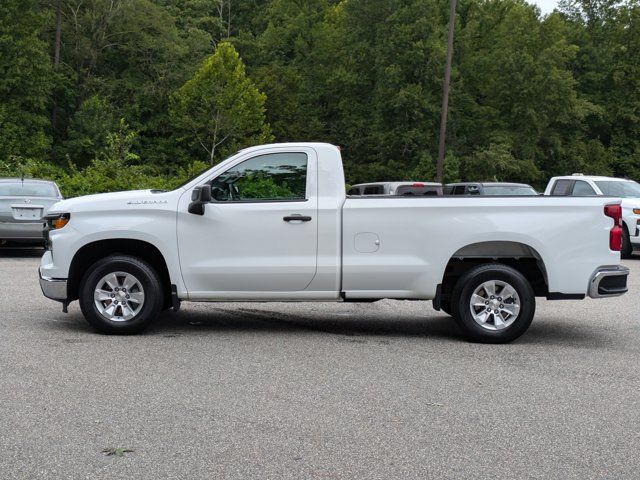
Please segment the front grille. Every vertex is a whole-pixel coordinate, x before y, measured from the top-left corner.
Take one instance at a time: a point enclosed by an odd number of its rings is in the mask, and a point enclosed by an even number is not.
[[[45,250],[50,250],[51,248],[50,236],[49,233],[51,228],[50,226],[50,222],[46,220],[45,219],[43,226],[43,233]]]

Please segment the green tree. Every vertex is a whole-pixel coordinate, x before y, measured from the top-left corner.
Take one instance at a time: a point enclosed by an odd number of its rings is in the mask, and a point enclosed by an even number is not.
[[[0,4],[0,160],[13,156],[29,157],[41,159],[48,155],[48,151],[51,140],[49,132],[49,116],[50,94],[53,85],[51,71],[51,64],[45,43],[40,39],[39,35],[46,20],[46,16],[38,12],[34,0],[3,0]]]
[[[265,116],[265,95],[259,91],[245,72],[245,68],[237,52],[230,43],[223,42],[218,45],[214,54],[207,58],[194,76],[175,92],[172,99],[171,114],[176,129],[179,133],[178,140],[185,145],[192,158],[197,158],[205,152],[211,165],[240,148],[269,141],[273,138]]]
[[[114,130],[118,124],[113,108],[106,99],[98,95],[94,95],[83,102],[78,110],[71,119],[68,131],[68,137],[64,145],[64,150],[68,159],[78,166],[85,166],[93,159],[97,157],[99,152],[107,146],[108,133]]]

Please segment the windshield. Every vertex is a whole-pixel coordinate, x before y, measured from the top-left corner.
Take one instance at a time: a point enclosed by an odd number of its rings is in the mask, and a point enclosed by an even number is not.
[[[640,184],[633,181],[597,181],[595,182],[604,195],[625,198],[640,198]]]
[[[537,193],[531,186],[523,185],[485,185],[483,189],[484,191],[484,195],[496,196],[499,195],[504,195],[508,196],[513,195],[523,196],[530,195],[537,195]]]
[[[16,196],[51,197],[57,197],[58,193],[57,190],[53,184],[45,183],[41,183],[14,181],[16,182],[0,182],[0,196]]]

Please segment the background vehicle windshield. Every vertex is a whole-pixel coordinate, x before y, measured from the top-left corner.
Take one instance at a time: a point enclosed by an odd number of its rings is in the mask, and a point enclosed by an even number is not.
[[[524,195],[522,196],[531,195],[537,195],[537,192],[533,188],[529,186],[515,185],[510,186],[508,185],[484,185],[484,195]]]
[[[604,195],[625,198],[640,198],[640,184],[632,181],[597,181],[595,182]]]
[[[0,196],[22,196],[45,197],[57,197],[58,193],[53,184],[15,181],[17,182],[0,182]]]
[[[395,195],[406,196],[435,196],[442,195],[442,186],[421,186],[407,185],[398,187]]]

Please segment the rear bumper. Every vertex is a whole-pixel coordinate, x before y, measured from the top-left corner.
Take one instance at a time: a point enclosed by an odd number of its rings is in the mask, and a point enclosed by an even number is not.
[[[627,284],[627,278],[629,274],[629,268],[620,265],[614,266],[600,267],[595,271],[590,280],[588,293],[591,298],[599,298],[620,296],[628,291]]]
[[[56,279],[47,277],[43,277],[41,272],[39,269],[39,280],[41,289],[45,297],[55,300],[63,302],[67,301],[67,279]]]
[[[42,220],[37,222],[0,222],[0,239],[5,240],[44,240],[44,225]]]

